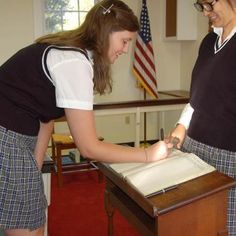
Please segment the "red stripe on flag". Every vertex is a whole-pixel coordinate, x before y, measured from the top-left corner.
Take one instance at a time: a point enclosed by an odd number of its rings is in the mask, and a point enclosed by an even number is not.
[[[145,51],[143,47],[137,39],[136,45],[139,50],[144,58],[146,59],[154,71],[155,71],[155,66],[152,59],[151,59]],[[153,57],[153,53],[152,51],[152,55]],[[150,48],[150,47],[146,47],[149,48]],[[147,44],[145,45],[147,46]]]
[[[140,81],[139,79],[140,82],[144,87],[146,86],[148,89],[149,94],[152,93],[150,94],[156,98],[159,96],[157,96],[157,92],[152,89],[152,86],[151,88],[149,83],[147,83],[147,82],[143,77],[142,75],[135,66],[133,68],[135,72],[136,73],[137,73],[140,78],[139,77]],[[144,83],[145,85],[145,86],[142,84]]]
[[[142,61],[135,52],[135,58],[138,63],[138,65],[139,63],[141,67],[144,71],[148,77],[155,85],[157,84],[156,80],[152,75],[145,65]],[[144,76],[141,77],[145,80]]]

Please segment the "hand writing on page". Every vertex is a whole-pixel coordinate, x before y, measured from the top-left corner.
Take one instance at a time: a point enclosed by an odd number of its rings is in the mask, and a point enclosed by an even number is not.
[[[164,159],[165,158],[169,155],[170,151],[173,146],[173,144],[171,143],[167,143],[164,141],[160,141],[151,146],[146,149],[147,154],[149,158],[149,162],[152,162]]]

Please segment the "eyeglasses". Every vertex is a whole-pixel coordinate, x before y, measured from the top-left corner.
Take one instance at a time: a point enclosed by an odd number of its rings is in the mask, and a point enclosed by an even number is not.
[[[208,12],[214,11],[213,10],[213,8],[214,4],[219,0],[213,0],[212,2],[198,3],[199,2],[194,3],[194,6],[198,11],[203,12],[204,10]]]

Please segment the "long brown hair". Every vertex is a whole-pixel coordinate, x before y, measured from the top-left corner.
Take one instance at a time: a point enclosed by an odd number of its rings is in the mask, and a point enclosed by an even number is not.
[[[107,56],[109,45],[109,34],[113,32],[121,31],[126,30],[131,32],[135,32],[139,30],[139,25],[138,20],[131,9],[123,2],[119,0],[103,0],[94,6],[87,14],[85,20],[82,25],[78,28],[73,30],[61,32],[44,36],[36,40],[37,43],[46,43],[55,45],[76,47],[93,51],[94,71],[94,91],[100,94],[104,94],[106,91],[111,93],[112,87],[112,81],[110,73],[110,64],[108,60]],[[107,8],[110,11],[106,11]]]

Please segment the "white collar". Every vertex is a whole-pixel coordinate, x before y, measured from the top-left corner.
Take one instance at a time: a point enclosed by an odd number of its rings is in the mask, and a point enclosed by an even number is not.
[[[216,53],[222,49],[232,37],[236,32],[236,25],[231,31],[228,36],[227,36],[223,42],[222,41],[223,28],[221,27],[213,27],[213,31],[218,35],[217,39],[215,43],[214,50],[215,48],[215,53]]]
[[[213,31],[221,38],[223,33],[223,28],[221,27],[213,27]],[[225,40],[230,39],[236,32],[236,25],[231,31],[229,35],[227,36]]]

